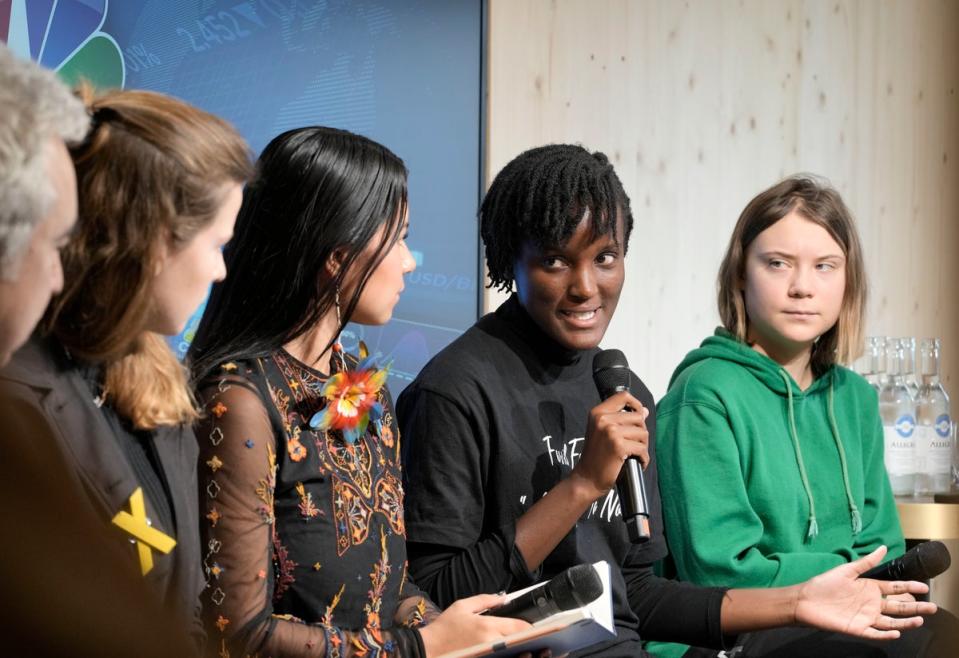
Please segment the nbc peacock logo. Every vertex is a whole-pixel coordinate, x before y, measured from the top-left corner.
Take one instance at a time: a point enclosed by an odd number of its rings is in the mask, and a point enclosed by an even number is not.
[[[20,57],[34,59],[42,65],[56,71],[69,84],[76,84],[82,78],[99,88],[122,88],[125,81],[125,65],[120,48],[112,36],[101,31],[107,14],[109,0],[0,0],[0,40],[5,41],[10,49]]]

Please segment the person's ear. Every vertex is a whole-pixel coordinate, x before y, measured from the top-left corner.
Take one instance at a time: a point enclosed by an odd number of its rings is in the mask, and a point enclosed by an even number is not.
[[[174,251],[174,247],[171,236],[167,235],[160,239],[155,251],[153,262],[153,272],[154,276],[158,276],[165,268]]]
[[[331,253],[325,264],[325,270],[331,280],[336,278],[342,268],[345,257],[341,250],[337,249]]]

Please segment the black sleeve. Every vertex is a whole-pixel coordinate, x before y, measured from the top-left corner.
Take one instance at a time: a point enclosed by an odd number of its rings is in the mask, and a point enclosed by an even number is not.
[[[629,602],[640,622],[640,636],[645,640],[676,642],[698,646],[724,649],[732,646],[732,638],[723,635],[721,628],[721,606],[727,588],[708,588],[658,577],[653,573],[651,565],[645,564],[623,566],[622,571],[626,584]]]
[[[397,403],[397,414],[403,439],[403,464],[407,534],[411,576],[442,608],[463,597],[519,588],[537,582],[538,572],[530,572],[514,543],[515,521],[500,527],[487,527],[485,497],[489,439],[486,420],[477,410],[469,410],[445,395],[414,383],[403,392]]]
[[[522,556],[513,541],[513,526],[492,533],[466,549],[423,543],[408,542],[408,553],[411,571],[419,575],[421,585],[440,606],[446,607],[461,598],[481,593],[493,593],[523,588],[538,581],[540,569],[530,573]]]

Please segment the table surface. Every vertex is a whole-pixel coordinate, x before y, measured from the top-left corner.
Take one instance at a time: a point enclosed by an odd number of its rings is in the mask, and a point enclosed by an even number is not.
[[[896,501],[904,536],[909,539],[940,540],[959,539],[959,504],[949,503],[936,503],[930,498],[901,498]]]

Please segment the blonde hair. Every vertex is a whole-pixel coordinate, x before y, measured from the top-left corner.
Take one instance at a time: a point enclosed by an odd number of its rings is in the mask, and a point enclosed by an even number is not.
[[[93,117],[93,127],[86,141],[71,151],[77,171],[79,218],[77,234],[62,254],[65,286],[48,311],[43,325],[75,356],[103,367],[106,398],[114,409],[138,430],[192,422],[198,415],[185,368],[178,362],[162,336],[145,329],[154,304],[151,289],[162,244],[170,242],[176,247],[184,244],[211,222],[223,201],[225,184],[245,182],[253,173],[248,145],[227,122],[171,97],[147,91],[115,91],[96,98],[88,87],[79,91]]]
[[[862,250],[854,219],[837,191],[822,179],[806,174],[800,174],[785,179],[753,198],[739,216],[718,274],[718,308],[723,327],[742,341],[746,342],[748,322],[742,288],[745,271],[745,257],[749,246],[758,235],[791,212],[796,212],[806,219],[824,228],[840,246],[845,256],[845,288],[838,322],[817,340],[812,349],[811,362],[814,373],[818,376],[835,363],[852,363],[862,351],[867,285]]]

